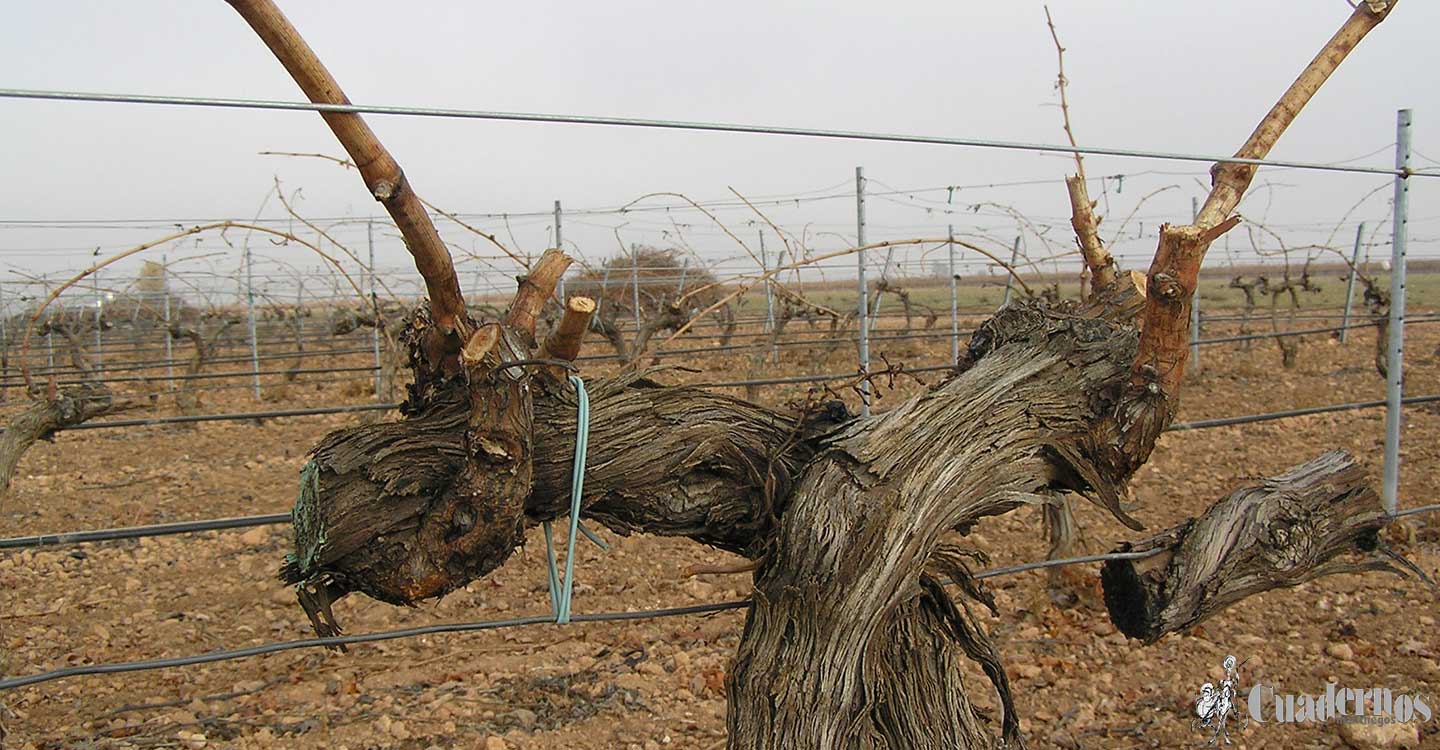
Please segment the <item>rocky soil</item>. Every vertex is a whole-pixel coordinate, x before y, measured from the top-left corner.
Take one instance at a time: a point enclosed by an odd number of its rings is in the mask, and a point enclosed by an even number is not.
[[[532,626],[393,640],[352,647],[346,654],[306,650],[183,668],[66,679],[0,694],[0,721],[13,748],[450,748],[721,748],[725,741],[724,679],[743,624],[743,611],[630,622]],[[1227,653],[1244,660],[1242,686],[1262,682],[1290,692],[1322,693],[1326,683],[1422,692],[1440,709],[1440,598],[1420,582],[1377,574],[1335,577],[1256,597],[1181,635],[1145,648],[1116,634],[1105,616],[1094,565],[1070,570],[1067,596],[1053,597],[1044,572],[992,579],[1001,614],[986,623],[1008,665],[1031,748],[1136,748],[1192,746],[1202,740],[1189,721],[1200,683],[1218,680]],[[288,544],[288,527],[271,527],[0,553],[0,672],[16,676],[68,666],[193,654],[310,636],[308,621],[273,575]],[[0,511],[0,536],[288,511],[306,449],[326,432],[360,417],[332,416],[72,432],[30,450]],[[1155,530],[1197,513],[1248,478],[1270,474],[1337,446],[1362,457],[1379,483],[1384,410],[1373,409],[1166,435],[1135,483],[1138,517]],[[1345,347],[1325,335],[1305,338],[1295,370],[1283,370],[1273,342],[1206,348],[1203,373],[1188,387],[1181,419],[1190,420],[1383,397],[1383,384],[1371,366],[1373,331],[1359,331]],[[611,551],[580,546],[574,610],[583,614],[731,601],[748,595],[748,575],[681,578],[688,564],[726,562],[727,556],[687,541],[618,536],[602,530]],[[543,544],[535,533],[503,569],[438,602],[403,610],[352,595],[335,612],[350,633],[547,613]],[[1404,432],[1402,506],[1436,503],[1440,487],[1440,408],[1409,408]],[[853,349],[828,354],[788,348],[777,367],[729,352],[685,361],[703,372],[670,372],[661,379],[698,381],[853,369]],[[1024,510],[983,523],[968,539],[1002,565],[1044,557],[1038,514]],[[1334,748],[1371,741],[1332,725],[1251,725],[1234,739],[1252,747]],[[267,385],[266,409],[362,402],[366,383],[304,382]],[[1440,393],[1440,325],[1415,325],[1409,335],[1410,394]],[[1439,514],[1408,519],[1389,534],[1391,544],[1440,579]],[[925,366],[948,358],[949,341],[901,340],[876,347],[891,361]],[[1082,506],[1078,512],[1090,551],[1105,551],[1126,535],[1109,517]],[[206,411],[256,409],[245,390],[208,392]],[[1400,740],[1440,748],[1440,721],[1431,721]],[[805,385],[762,389],[760,399],[778,405],[803,396]],[[876,406],[882,409],[920,386],[901,378]],[[977,670],[966,682],[986,706],[987,683]]]

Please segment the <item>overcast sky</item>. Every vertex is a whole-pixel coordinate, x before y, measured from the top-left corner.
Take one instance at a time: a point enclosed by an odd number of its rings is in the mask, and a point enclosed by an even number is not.
[[[1063,140],[1055,88],[1055,56],[1040,2],[977,2],[475,3],[290,2],[283,8],[356,103],[724,121],[1057,143]],[[565,238],[588,259],[604,258],[624,243],[674,244],[677,229],[691,248],[711,261],[745,252],[696,211],[585,215],[659,190],[733,203],[734,194],[810,198],[797,204],[760,204],[771,218],[822,250],[854,239],[853,168],[862,164],[878,196],[870,201],[870,240],[943,235],[947,224],[999,251],[1021,229],[1030,256],[1070,247],[1063,177],[1074,165],[1057,155],[786,137],[371,116],[369,120],[423,197],[453,212],[519,214],[510,221],[475,220],[525,252],[536,253],[551,243],[551,202],[565,202]],[[314,113],[0,100],[0,133],[4,134],[0,219],[7,221],[155,220],[155,226],[0,226],[0,268],[8,279],[81,267],[95,247],[113,250],[163,234],[162,223],[256,216],[277,175],[307,217],[382,216],[355,174],[323,161],[258,155],[261,150],[342,153]],[[1233,152],[1284,88],[1351,11],[1344,0],[1179,1],[1055,0],[1050,5],[1065,44],[1073,122],[1081,144],[1217,154]],[[0,31],[2,87],[296,100],[300,91],[237,14],[224,1],[11,3]],[[1440,112],[1430,106],[1440,88],[1440,2],[1407,0],[1349,58],[1280,142],[1274,158],[1389,166],[1397,108],[1413,107],[1418,152],[1440,158]],[[1264,220],[1293,245],[1328,241],[1346,210],[1379,187],[1342,226],[1334,243],[1348,246],[1357,220],[1379,229],[1375,242],[1389,241],[1387,178],[1268,170],[1241,212]],[[1128,266],[1144,268],[1160,220],[1187,221],[1205,164],[1090,157],[1089,175],[1128,175],[1092,184],[1110,236],[1145,193],[1177,184],[1139,209],[1116,248]],[[1440,254],[1436,181],[1416,180],[1412,206],[1414,254]],[[749,242],[760,222],[749,209],[721,206],[715,213]],[[378,264],[400,272],[408,261],[400,243],[381,231]],[[264,247],[263,255],[308,268],[316,261],[300,249]],[[473,235],[441,222],[446,239],[491,255]],[[165,251],[172,257],[225,248],[212,238]],[[194,265],[234,269],[235,253]],[[359,226],[336,230],[362,248],[364,232]],[[1244,231],[1232,235],[1232,256],[1250,246]],[[1010,205],[1032,225],[1024,228],[1007,211]],[[1049,181],[987,189],[980,184]],[[284,216],[272,199],[263,215]]]

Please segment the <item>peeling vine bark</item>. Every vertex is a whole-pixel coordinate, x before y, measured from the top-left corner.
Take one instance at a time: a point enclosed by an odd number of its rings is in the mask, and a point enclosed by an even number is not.
[[[1321,576],[1372,571],[1419,571],[1392,553],[1384,553],[1377,533],[1391,522],[1357,462],[1343,451],[1331,451],[1253,487],[1241,488],[1194,519],[1145,540],[1121,545],[1117,552],[1157,552],[1153,558],[1106,561],[1102,573],[1106,605],[1117,628],[1127,636],[1151,643],[1168,633],[1189,628],[1245,597],[1280,587],[1292,587]],[[1354,552],[1353,559],[1336,560],[1340,555]]]
[[[792,415],[692,389],[666,388],[634,373],[592,386],[592,462],[581,512],[618,530],[682,535],[758,559],[754,598],[734,668],[728,676],[730,748],[964,748],[1022,744],[1002,661],[971,613],[970,602],[994,606],[968,569],[973,556],[941,541],[982,519],[1073,491],[1102,507],[1133,530],[1142,527],[1120,507],[1129,480],[1175,415],[1188,342],[1188,304],[1208,245],[1239,221],[1231,214],[1254,175],[1254,165],[1226,163],[1213,171],[1214,187],[1194,226],[1165,226],[1148,278],[1097,285],[1086,306],[1031,303],[1009,306],[977,331],[955,375],[884,414],[860,421],[830,406]],[[503,563],[524,526],[565,513],[574,404],[550,360],[531,361],[535,318],[555,281],[538,272],[527,277],[503,322],[482,324],[467,317],[448,255],[395,163],[356,114],[323,116],[358,164],[367,185],[394,215],[430,291],[429,312],[413,317],[406,331],[415,378],[400,422],[351,428],[325,438],[306,471],[296,512],[296,551],[284,569],[319,633],[338,631],[328,606],[351,589],[402,605],[442,594]],[[1236,156],[1261,159],[1340,61],[1395,5],[1376,0],[1361,5],[1269,113]],[[339,86],[270,1],[231,0],[314,101],[344,102]],[[1265,576],[1221,596],[1178,597],[1147,591],[1145,602],[1157,602],[1156,633],[1295,576]],[[1342,534],[1296,566],[1316,575],[1348,568],[1331,564],[1363,514],[1314,495]],[[981,665],[1003,706],[997,733],[973,708],[960,678],[961,657]],[[1187,556],[1182,533],[1173,560],[1210,560],[1210,570],[1226,570],[1248,564],[1240,547]],[[1196,523],[1225,526],[1223,508]],[[722,337],[727,342],[736,320],[727,306]],[[1182,593],[1192,564],[1176,569]],[[1143,305],[1144,326],[1138,334],[1132,320]],[[960,585],[956,594],[942,588],[942,576]]]

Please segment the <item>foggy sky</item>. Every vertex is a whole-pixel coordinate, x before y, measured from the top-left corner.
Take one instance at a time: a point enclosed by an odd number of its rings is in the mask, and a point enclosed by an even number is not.
[[[289,2],[282,7],[356,103],[707,120],[1059,143],[1063,140],[1055,88],[1055,52],[1037,2],[749,2],[465,3]],[[870,240],[943,235],[946,224],[1008,244],[1017,223],[984,203],[1009,204],[1038,224],[1054,225],[1051,241],[1068,248],[1064,176],[1075,168],[1067,157],[965,148],[581,126],[436,120],[366,116],[424,198],[453,212],[543,214],[557,198],[570,210],[620,206],[645,193],[673,190],[701,200],[797,194],[836,195],[853,189],[853,167],[863,164],[874,191],[1039,180],[1050,184],[905,194],[870,201]],[[384,216],[355,175],[324,161],[257,155],[261,150],[343,153],[317,114],[0,100],[0,131],[4,136],[0,218],[6,221],[155,219],[157,227],[0,227],[0,262],[5,278],[81,267],[95,248],[117,249],[164,234],[160,222],[254,217],[277,175],[308,217]],[[1056,0],[1050,4],[1065,45],[1074,127],[1081,144],[1221,154],[1231,152],[1350,11],[1344,0],[1177,1]],[[294,100],[303,95],[226,2],[12,3],[0,28],[3,87]],[[1357,163],[1390,166],[1397,108],[1414,108],[1417,151],[1440,158],[1440,112],[1430,105],[1440,87],[1440,3],[1406,0],[1347,60],[1276,147],[1274,158],[1334,162],[1374,153]],[[1328,240],[1341,215],[1370,191],[1383,186],[1351,216],[1335,243],[1347,246],[1356,220],[1377,226],[1389,216],[1388,178],[1266,169],[1241,212],[1263,218],[1296,245]],[[1206,165],[1089,156],[1089,175],[1130,175],[1103,187],[1106,237],[1147,191],[1178,184],[1139,209],[1148,233],[1162,220],[1186,221]],[[619,241],[669,244],[679,224],[690,247],[711,260],[745,252],[698,213],[566,216],[565,238],[592,261],[617,251]],[[774,220],[818,247],[839,247],[854,237],[854,201],[840,198],[765,208]],[[1436,180],[1414,180],[1411,230],[1414,256],[1440,253]],[[532,254],[551,242],[548,216],[476,221]],[[381,233],[378,263],[399,273],[409,261],[397,239]],[[1144,268],[1154,237],[1116,244],[1125,265]],[[759,231],[754,213],[728,208],[718,214],[738,233]],[[317,262],[301,249],[265,247],[261,254],[308,268]],[[215,238],[167,250],[171,256],[229,249]],[[489,253],[472,235],[440,222],[446,239]],[[345,241],[363,245],[363,227],[344,227]],[[272,199],[262,215],[284,216]]]

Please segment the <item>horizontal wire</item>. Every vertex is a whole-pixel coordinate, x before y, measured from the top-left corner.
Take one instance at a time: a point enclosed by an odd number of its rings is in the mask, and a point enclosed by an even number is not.
[[[196,415],[191,415],[123,420],[88,422],[66,428],[62,431],[97,429],[139,427],[172,424],[181,424],[220,421],[239,421],[260,419],[323,415],[373,411],[385,411],[398,408],[401,403],[382,403],[300,409]]]
[[[57,380],[55,386],[65,386],[102,383],[106,384],[131,382],[152,383],[163,381],[187,381],[232,378],[246,378],[256,376],[327,374],[347,372],[373,372],[380,368],[371,365],[339,367],[274,370],[255,370],[208,373],[143,376],[102,377],[90,379],[66,380]],[[301,381],[305,384],[312,384],[316,381]]]
[[[232,650],[219,650],[197,655],[118,663],[77,666],[25,676],[0,679],[0,690],[7,690],[74,676],[124,673],[187,666],[260,656],[292,650],[359,644],[439,634],[473,632],[533,625],[555,624],[553,614],[501,620],[439,624],[371,633],[276,642]],[[629,621],[712,613],[749,607],[749,601],[740,600],[728,602],[648,610],[572,615],[571,623]]]
[[[225,518],[84,531],[78,531],[0,539],[0,549],[16,549],[70,545],[93,542],[121,540],[218,530],[246,528],[287,523],[293,519],[290,513]]]
[[[644,356],[656,359],[717,351],[762,351],[769,348],[782,348],[836,346],[855,341],[850,336],[820,336],[820,337],[714,346],[646,352]],[[856,373],[832,373],[818,375],[691,383],[684,384],[694,387],[736,387],[829,381],[853,377]],[[105,383],[252,377],[256,371],[236,371],[224,373],[202,373],[198,375],[146,376],[84,380],[58,381],[57,385],[77,385],[92,382]],[[1196,340],[1196,344],[1206,346],[1257,340],[1339,332],[1348,327],[1331,327],[1239,335]],[[904,334],[872,336],[867,339],[872,342],[950,338],[976,332],[968,329],[957,332],[938,331]],[[258,375],[323,374],[345,372],[374,372],[380,369],[373,366],[318,368],[294,370],[260,370]],[[578,356],[577,361],[603,362],[621,360],[618,354]],[[1378,327],[1382,321],[1363,321],[1349,324],[1348,330]],[[1407,318],[1406,325],[1440,322],[1440,317]],[[355,378],[334,378],[321,381],[309,380],[299,382],[305,386],[319,383],[355,381]],[[932,366],[904,370],[914,373],[944,370],[951,366]],[[208,390],[222,390],[227,388],[248,389],[250,384],[235,386],[220,386]],[[283,358],[309,358],[305,353],[291,353]],[[95,396],[92,400],[105,400],[108,396]],[[756,336],[767,336],[771,334],[749,334]],[[262,387],[273,387],[277,384],[267,384]],[[1251,318],[1261,322],[1265,318]],[[372,350],[357,350],[366,353]]]
[[[1169,550],[1162,548],[1153,550],[1140,552],[1124,552],[1089,555],[1062,559],[1030,562],[981,572],[974,575],[975,579],[984,579],[1023,572],[1042,569],[1094,562],[1143,559],[1158,555]]]
[[[472,632],[556,623],[552,614],[509,619],[440,624],[354,635],[304,639],[267,643],[245,648],[213,651],[202,654],[117,663],[107,663],[70,667],[0,680],[0,691],[12,689],[78,676],[127,673],[188,666],[254,657],[294,650],[370,643],[430,635]],[[572,616],[571,623],[621,622],[715,613],[750,608],[751,600],[734,600],[716,603],[635,611],[582,614]],[[1143,559],[1163,554],[1164,548],[1147,551],[1119,552],[1023,563],[979,572],[972,577],[980,580],[1044,569],[1087,563]],[[1440,504],[1405,510],[1395,517],[1440,509]]]
[[[293,346],[294,338],[284,330],[260,335],[259,343],[263,352],[258,359],[300,359],[323,356],[372,352],[371,348],[332,349],[322,348],[305,351],[263,351],[280,347]],[[1340,331],[1342,327],[1282,331],[1272,333],[1201,339],[1199,344],[1222,343],[1260,338]],[[105,371],[118,371],[191,364],[194,354],[183,359],[131,361],[102,366]],[[1229,322],[1242,321],[1262,323],[1270,319],[1268,311],[1245,315],[1202,316],[1202,322]],[[872,319],[928,318],[930,310],[915,311],[907,317],[902,308],[891,304],[884,312],[870,315]],[[1332,320],[1344,318],[1339,314],[1308,314],[1280,314],[1284,320]],[[206,358],[205,364],[250,362],[251,358],[247,353]],[[1356,311],[1350,316],[1360,322],[1350,322],[1348,329],[1376,326],[1368,313]],[[734,322],[737,328],[761,325],[767,321],[764,315],[738,317]],[[308,337],[304,341],[313,344],[341,343],[343,335],[328,334]],[[655,350],[657,356],[734,348],[726,346],[676,350]],[[959,318],[983,317],[994,313],[989,307],[957,311]],[[713,320],[701,320],[692,325],[692,330],[730,327],[729,323]],[[771,336],[770,332],[737,331],[729,335],[731,339],[759,338]],[[1407,318],[1409,324],[1432,322],[1440,319],[1432,314],[1421,313]],[[631,316],[627,315],[615,321],[618,328],[626,333],[633,332]],[[138,346],[122,350],[130,354],[164,350],[158,346]],[[225,342],[224,348],[244,350],[247,344],[242,340]],[[32,349],[30,356],[32,362],[45,360],[45,352]],[[31,367],[32,376],[49,374],[51,370],[44,367]],[[22,383],[17,374],[1,377],[0,382]],[[581,359],[605,359],[615,355],[582,355]],[[811,323],[818,318],[790,318],[795,323]],[[73,366],[57,365],[54,372],[73,371]],[[803,340],[820,342],[840,337],[824,337]],[[191,347],[188,341],[174,347],[182,351]],[[901,334],[895,337],[924,337],[913,334]],[[115,353],[120,350],[105,348],[103,353]],[[780,346],[797,339],[781,339]],[[687,337],[693,341],[713,336]],[[1342,309],[1317,307],[1310,310]],[[941,330],[936,336],[951,335]],[[18,360],[12,360],[10,367],[16,367]],[[974,333],[967,328],[963,333]],[[937,320],[941,317],[936,311]]]
[[[333,113],[398,115],[420,117],[613,126],[715,132],[724,132],[955,146],[1197,162],[1242,164],[1319,171],[1397,176],[1436,177],[1440,175],[1378,167],[1363,167],[1311,162],[1246,158],[1107,147],[1076,146],[983,139],[729,123],[599,116],[372,105],[339,104],[232,98],[165,96],[5,88],[0,90],[0,98],[78,102],[114,103]]]
[[[1385,406],[1387,402],[1383,400],[1369,401],[1295,409],[1252,415],[1211,419],[1171,424],[1165,431],[1183,431],[1246,424],[1333,412],[1361,410]],[[1402,405],[1413,405],[1440,401],[1440,394],[1416,396],[1401,399]]]
[[[18,549],[132,538],[276,524],[288,521],[289,515],[262,515],[256,516],[88,531],[66,532],[0,539],[0,549]],[[1382,400],[1273,412],[1269,413],[1171,424],[1166,431],[1186,431],[1267,421],[1323,413],[1375,408],[1387,404]],[[1408,405],[1440,401],[1440,394],[1403,398],[1401,404]],[[340,407],[348,411],[380,410],[397,406],[393,404]],[[851,373],[840,377],[826,375],[804,381],[793,378],[771,379],[780,382],[815,382],[820,379],[837,379],[855,376]],[[947,370],[950,366],[936,366],[905,371],[920,372]],[[1436,506],[1426,506],[1420,509],[1398,513],[1396,517],[1427,511]],[[203,415],[186,421],[206,421],[205,416],[217,418],[230,415]],[[301,416],[293,412],[283,413],[269,412],[281,416]],[[148,424],[159,423],[159,420],[132,420]],[[308,412],[333,413],[319,410],[294,410]],[[255,418],[248,415],[233,418]]]

